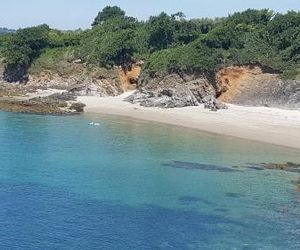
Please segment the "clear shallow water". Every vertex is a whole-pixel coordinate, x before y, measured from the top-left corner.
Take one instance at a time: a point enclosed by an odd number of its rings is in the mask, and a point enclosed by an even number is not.
[[[61,117],[26,115],[7,113],[0,113],[0,249],[300,249],[300,198],[295,182],[300,174],[277,171],[261,171],[245,167],[247,163],[300,161],[300,151],[253,142],[201,133],[174,127],[134,121],[106,116],[87,116]],[[101,122],[101,127],[91,127],[87,125],[91,121]]]

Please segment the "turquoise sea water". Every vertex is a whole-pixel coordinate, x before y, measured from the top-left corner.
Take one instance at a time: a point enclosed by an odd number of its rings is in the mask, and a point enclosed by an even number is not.
[[[300,196],[296,184],[299,174],[281,171],[259,170],[254,165],[263,162],[293,162],[300,163],[300,151],[254,142],[202,133],[176,127],[136,121],[116,117],[91,115],[64,117],[28,115],[8,113],[0,113],[0,249],[273,249],[300,249]],[[88,126],[89,121],[100,122],[100,127]]]

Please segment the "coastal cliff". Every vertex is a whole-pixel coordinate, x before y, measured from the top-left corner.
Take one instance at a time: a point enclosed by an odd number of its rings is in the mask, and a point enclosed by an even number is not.
[[[92,28],[84,30],[64,31],[51,28],[46,24],[22,29],[0,36],[0,72],[2,84],[0,91],[4,97],[15,95],[25,95],[47,89],[59,89],[73,96],[93,96],[98,97],[117,96],[127,91],[137,90],[126,101],[148,107],[170,108],[203,105],[207,108],[214,111],[227,108],[226,103],[254,106],[262,106],[299,109],[299,103],[300,60],[299,62],[300,12],[290,11],[284,14],[274,12],[266,9],[260,10],[249,9],[242,12],[237,12],[224,18],[208,19],[186,19],[182,12],[171,15],[162,13],[143,22],[128,15],[117,6],[111,8],[117,12],[111,14],[109,6],[101,11],[92,24]]]
[[[210,74],[202,72],[186,73],[172,73],[164,75],[157,74],[152,76],[143,71],[141,64],[134,64],[128,69],[123,69],[120,67],[116,67],[110,70],[102,68],[89,68],[80,62],[68,63],[69,72],[45,70],[37,73],[29,74],[27,84],[11,84],[4,81],[0,86],[0,97],[19,96],[25,96],[29,93],[34,93],[38,90],[58,89],[73,96],[73,101],[78,96],[94,96],[98,97],[117,96],[129,90],[137,90],[124,100],[133,103],[138,103],[142,106],[147,107],[154,107],[169,108],[204,105],[204,107],[214,111],[227,108],[227,103],[250,106],[261,106],[276,107],[290,109],[300,109],[300,80],[282,80],[277,72],[270,71],[258,66],[248,65],[227,67],[222,69],[216,73]],[[16,102],[2,98],[0,102],[0,108],[7,110],[18,110]],[[44,113],[60,113],[60,111],[53,112],[53,100],[49,102],[49,112],[45,111]],[[42,110],[46,109],[48,99],[43,99]],[[40,112],[41,105],[38,105],[37,111]],[[22,102],[22,106],[30,104]],[[35,99],[33,104],[37,104]],[[30,107],[30,111],[35,110]],[[34,106],[31,102],[30,106]]]

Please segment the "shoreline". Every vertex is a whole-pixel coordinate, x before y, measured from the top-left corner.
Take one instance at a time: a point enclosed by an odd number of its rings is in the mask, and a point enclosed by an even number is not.
[[[86,104],[85,113],[103,114],[120,116],[133,118],[135,119],[174,125],[216,134],[229,136],[281,146],[288,147],[296,149],[300,149],[300,110],[284,110],[275,108],[257,107],[250,107],[238,106],[229,104],[229,109],[215,112],[205,109],[201,106],[167,109],[142,107],[137,104],[132,104],[122,100],[133,92],[127,92],[122,95],[114,97],[92,97],[86,96],[78,97],[78,101]]]

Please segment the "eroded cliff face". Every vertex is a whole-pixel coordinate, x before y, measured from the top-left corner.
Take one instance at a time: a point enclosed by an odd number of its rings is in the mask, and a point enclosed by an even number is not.
[[[107,96],[115,96],[120,94],[124,92],[117,73],[117,70],[113,70],[107,71],[108,70],[99,69],[89,70],[83,67],[83,70],[77,72],[70,75],[59,74],[56,72],[44,71],[37,75],[30,75],[29,80],[26,85],[33,88],[38,87],[63,89],[67,90],[72,93],[79,96],[83,95],[104,97]]]
[[[267,71],[257,66],[242,66],[238,67],[229,67],[223,69],[217,73],[217,79],[220,90],[219,100],[228,103],[253,106],[266,106],[284,108],[300,108],[300,81],[294,80],[284,80],[280,79],[280,75],[275,72]]]
[[[142,61],[131,65],[131,67],[127,68],[125,68],[119,67],[119,76],[122,87],[122,88],[124,91],[128,91],[137,89],[139,79],[142,69],[142,67],[144,63]]]
[[[93,67],[89,67],[79,62],[75,62],[71,63],[64,63],[62,70],[50,70],[44,69],[38,72],[30,72],[28,76],[28,81],[22,84],[16,83],[8,83],[1,79],[2,85],[7,87],[7,89],[22,89],[26,92],[27,91],[31,92],[37,89],[44,89],[51,88],[67,90],[77,95],[94,96],[104,97],[107,96],[116,96],[122,94],[123,92],[136,89],[142,68],[143,62],[135,63],[129,68],[125,69],[121,67],[116,67],[112,69],[108,69]],[[1,75],[1,68],[0,73]]]
[[[53,70],[44,68],[38,71],[29,72],[28,77],[28,81],[25,83],[10,83],[4,82],[3,78],[0,79],[3,85],[12,86],[16,89],[21,89],[25,92],[33,92],[37,89],[45,89],[50,88],[61,89],[69,91],[76,95],[86,95],[103,97],[108,96],[115,96],[123,93],[124,91],[122,83],[120,78],[118,68],[108,69],[95,67],[91,67],[79,62],[75,62],[67,63],[65,62],[60,69]]]
[[[118,73],[118,69],[116,68],[109,70],[95,67],[91,68],[81,63],[68,63],[64,62],[61,69],[58,66],[56,70],[37,70],[29,73],[27,83],[9,83],[4,81],[0,81],[0,110],[15,112],[29,113],[50,114],[60,115],[63,114],[75,114],[83,112],[84,104],[77,102],[77,96],[86,95],[102,97],[119,95],[124,92]],[[56,94],[44,95],[46,89],[55,89]],[[42,96],[39,94],[42,92]]]

